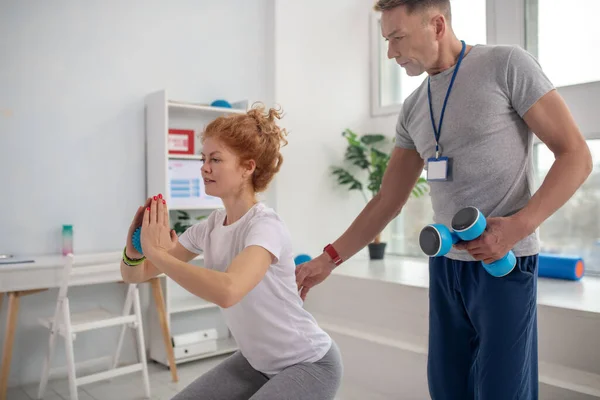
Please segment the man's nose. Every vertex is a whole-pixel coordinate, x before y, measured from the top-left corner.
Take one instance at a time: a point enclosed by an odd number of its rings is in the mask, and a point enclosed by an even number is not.
[[[388,59],[392,59],[396,58],[400,56],[399,52],[395,49],[393,47],[389,41],[388,44],[388,49],[387,53]]]

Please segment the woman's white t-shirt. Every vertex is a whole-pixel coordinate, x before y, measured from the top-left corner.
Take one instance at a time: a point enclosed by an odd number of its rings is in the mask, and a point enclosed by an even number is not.
[[[295,277],[295,266],[290,235],[281,219],[274,211],[261,203],[256,203],[242,218],[230,225],[224,226],[226,214],[224,209],[214,210],[207,219],[188,228],[179,238],[179,242],[191,252],[204,254],[204,267],[224,272],[235,257],[246,247],[255,245],[263,247],[275,256],[275,260],[268,269],[263,279],[238,303],[231,307],[222,309],[225,320],[243,355],[255,369],[266,374],[275,374],[287,367],[302,362],[315,362],[322,358],[330,348],[332,340],[318,325],[310,313],[304,310],[298,292]]]

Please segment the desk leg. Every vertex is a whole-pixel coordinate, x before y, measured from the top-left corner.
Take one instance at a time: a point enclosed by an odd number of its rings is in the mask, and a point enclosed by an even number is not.
[[[178,378],[173,348],[170,337],[170,332],[168,324],[163,294],[159,278],[153,278],[151,281],[152,290],[157,309],[158,317],[162,332],[165,348],[173,382],[177,382]]]
[[[17,322],[19,303],[19,296],[18,292],[10,292],[8,295],[8,310],[2,356],[2,363],[0,375],[0,400],[6,400],[8,386],[8,382],[13,346],[14,338]]]

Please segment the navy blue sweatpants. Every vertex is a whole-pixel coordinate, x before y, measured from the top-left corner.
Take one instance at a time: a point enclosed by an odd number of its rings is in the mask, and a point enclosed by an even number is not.
[[[429,266],[430,276],[430,292],[428,372],[429,389],[432,400],[538,400],[537,314],[536,309],[538,255],[517,258],[517,265],[511,273],[501,278],[490,276],[479,262],[454,261],[445,257],[430,258]]]

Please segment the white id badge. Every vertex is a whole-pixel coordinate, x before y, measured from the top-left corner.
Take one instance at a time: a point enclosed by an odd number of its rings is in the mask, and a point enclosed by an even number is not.
[[[448,157],[441,157],[437,158],[429,158],[427,161],[427,180],[431,182],[432,181],[445,181],[449,180],[449,161]]]

